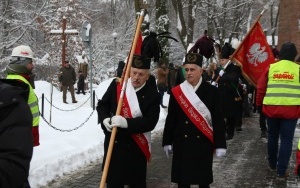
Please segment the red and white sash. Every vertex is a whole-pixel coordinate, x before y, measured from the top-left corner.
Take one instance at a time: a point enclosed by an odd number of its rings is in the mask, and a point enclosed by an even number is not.
[[[186,81],[183,82],[183,83],[173,88],[172,91],[179,105],[187,116],[200,131],[213,143],[213,130],[212,125],[211,116],[210,112],[206,106],[200,99],[196,94],[192,86]]]
[[[123,97],[123,101],[121,109],[120,115],[126,118],[130,118],[141,117],[143,116],[141,111],[139,105],[135,90],[131,83],[131,79],[129,78],[127,82],[126,91]],[[131,136],[137,144],[144,154],[147,160],[149,161],[151,154],[151,132],[145,132],[147,133],[135,134],[131,134]],[[121,84],[117,84],[117,99],[119,100],[121,92],[122,86]],[[129,104],[128,100],[129,101],[131,102]]]

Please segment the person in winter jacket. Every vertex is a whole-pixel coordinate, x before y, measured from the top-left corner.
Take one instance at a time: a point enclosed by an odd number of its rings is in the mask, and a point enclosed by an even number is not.
[[[81,90],[82,92],[85,96],[84,84],[85,86],[84,80],[84,76],[81,70],[80,72],[79,70],[78,74],[80,75],[78,75],[77,90],[77,94],[80,94]]]
[[[27,180],[29,173],[29,169],[33,151],[33,144],[32,125],[33,117],[29,105],[27,104],[30,90],[29,85],[16,79],[0,79],[0,188],[9,188],[28,187],[29,184]]]
[[[126,88],[123,99],[120,115],[115,115],[117,111],[118,103],[121,94],[122,84],[118,78],[111,82],[111,83],[101,100],[99,100],[97,107],[99,122],[105,135],[104,146],[104,155],[103,164],[105,164],[112,129],[117,128],[115,139],[106,181],[107,185],[107,188],[122,188],[127,185],[132,188],[146,188],[146,180],[147,164],[151,157],[151,132],[155,127],[159,119],[160,107],[159,108],[160,98],[156,88],[153,87],[152,83],[149,83],[150,69],[150,59],[143,59],[139,56],[134,55],[132,62],[132,66],[130,69],[130,77],[127,82]]]
[[[184,66],[186,73],[186,81],[179,85],[173,88],[170,95],[168,113],[164,128],[162,145],[168,158],[170,151],[173,151],[171,178],[172,182],[177,183],[179,188],[190,188],[191,184],[197,185],[201,188],[209,188],[209,184],[213,183],[213,175],[212,168],[214,149],[217,157],[223,157],[226,153],[225,128],[223,118],[220,98],[218,89],[202,79],[202,56],[196,53],[191,53],[186,55]]]
[[[63,102],[67,104],[68,104],[67,99],[66,101],[67,97],[66,95],[68,90],[70,91],[72,99],[72,103],[77,103],[76,99],[75,98],[74,84],[76,83],[76,74],[74,69],[69,63],[69,61],[65,61],[62,68],[60,69],[59,82],[60,82],[62,86],[63,96]]]
[[[268,163],[270,169],[277,170],[278,179],[286,179],[289,175],[287,171],[288,166],[292,151],[293,139],[297,121],[300,116],[300,97],[299,99],[300,91],[299,89],[300,85],[300,65],[294,62],[294,60],[298,52],[294,43],[290,42],[284,42],[279,52],[279,61],[269,65],[262,74],[257,85],[256,106],[262,108],[262,111],[266,117],[268,129]]]
[[[32,71],[34,68],[33,62],[34,56],[34,54],[30,47],[25,45],[22,45],[15,47],[12,51],[10,62],[6,68],[7,79],[16,80],[19,82],[27,84],[27,85],[29,89],[29,94],[27,102],[28,106],[29,105],[32,117],[32,130],[33,142],[33,146],[38,146],[40,145],[39,138],[39,127],[40,115],[38,103],[38,99],[34,92],[34,90],[31,84],[30,77],[32,75]],[[30,187],[28,182],[29,181],[25,182],[25,187]]]

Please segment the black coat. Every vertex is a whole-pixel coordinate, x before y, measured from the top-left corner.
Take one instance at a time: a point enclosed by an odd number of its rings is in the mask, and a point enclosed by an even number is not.
[[[202,82],[196,93],[202,101],[207,107],[211,113],[213,130],[214,132],[214,146],[209,140],[192,122],[186,115],[179,105],[174,97],[173,93],[171,93],[169,103],[168,113],[163,134],[163,146],[168,145],[173,145],[173,155],[171,179],[172,182],[186,184],[209,184],[213,182],[212,164],[213,160],[213,153],[215,148],[226,148],[225,129],[224,121],[222,119],[222,112],[220,107],[221,103],[217,88],[203,81]]]
[[[32,115],[29,107],[27,103],[29,91],[28,85],[22,82],[15,80],[7,80],[1,79],[0,82],[0,187],[7,188],[11,187],[12,188],[23,187],[23,185],[27,180],[30,162],[32,157],[33,147],[32,124]]]
[[[237,66],[232,63],[231,63],[226,67],[225,72],[219,80],[218,88],[220,92],[220,94],[222,98],[223,109],[225,117],[237,117],[239,113],[239,102],[235,100],[240,95],[237,90],[239,83],[239,79],[241,76],[241,69]]]
[[[84,75],[83,74],[79,74],[79,78],[77,83],[77,87],[78,91],[80,90],[84,90]]]
[[[118,128],[115,140],[111,159],[107,177],[107,183],[122,184],[129,185],[127,184],[147,182],[146,181],[147,161],[145,156],[133,139],[132,140],[131,134],[143,133],[151,131],[155,128],[159,118],[160,108],[160,96],[157,91],[157,89],[147,83],[144,87],[137,92],[137,96],[139,104],[143,117],[133,118],[127,118],[128,128],[126,129]],[[106,92],[98,103],[97,109],[99,120],[102,123],[104,119],[112,116],[116,113],[117,105],[116,81],[112,81]],[[105,126],[101,124],[103,130],[105,135],[104,146],[104,158],[103,163],[104,165],[111,133],[106,130]]]

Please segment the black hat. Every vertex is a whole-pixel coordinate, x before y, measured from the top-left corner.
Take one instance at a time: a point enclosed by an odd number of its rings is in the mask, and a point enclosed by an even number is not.
[[[229,59],[229,57],[233,54],[234,50],[231,45],[232,44],[230,44],[226,42],[223,46],[221,52],[221,57],[219,58],[224,59]]]
[[[123,69],[125,66],[125,62],[123,61],[119,61],[118,66],[117,70],[118,69]]]
[[[282,46],[279,53],[279,59],[282,60],[287,60],[294,61],[295,58],[297,54],[297,50],[295,44],[291,42],[284,42]]]
[[[135,68],[142,69],[150,69],[151,60],[150,58],[146,58],[142,57],[139,55],[133,55],[132,64],[131,66]]]
[[[185,58],[185,62],[183,63],[184,65],[187,64],[195,64],[201,67],[202,67],[203,56],[199,55],[201,54],[195,53],[190,53],[186,54]]]

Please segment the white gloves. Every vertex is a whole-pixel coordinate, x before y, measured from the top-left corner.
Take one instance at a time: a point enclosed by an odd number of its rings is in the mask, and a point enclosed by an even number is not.
[[[221,157],[225,156],[227,150],[223,148],[217,148],[216,151],[216,157],[222,158]]]
[[[247,89],[247,85],[246,84],[242,84],[243,90],[246,90]]]
[[[172,151],[172,146],[170,145],[165,145],[164,148],[164,150],[166,154],[167,158],[169,158],[169,155]]]
[[[116,126],[122,128],[127,128],[128,126],[127,121],[123,116],[117,115],[115,116],[113,116],[111,120],[111,125],[112,127]]]
[[[103,121],[104,126],[106,127],[107,131],[111,132],[112,128],[112,125],[110,123],[110,118],[105,118]]]
[[[110,118],[105,118],[103,121],[104,126],[106,127],[107,131],[111,132],[113,127],[127,128],[128,127],[127,122],[127,120],[123,117],[119,115],[117,115]]]
[[[222,77],[223,74],[225,73],[224,70],[220,70],[219,75]]]
[[[217,86],[217,83],[213,81],[212,81],[211,85],[216,86]]]

